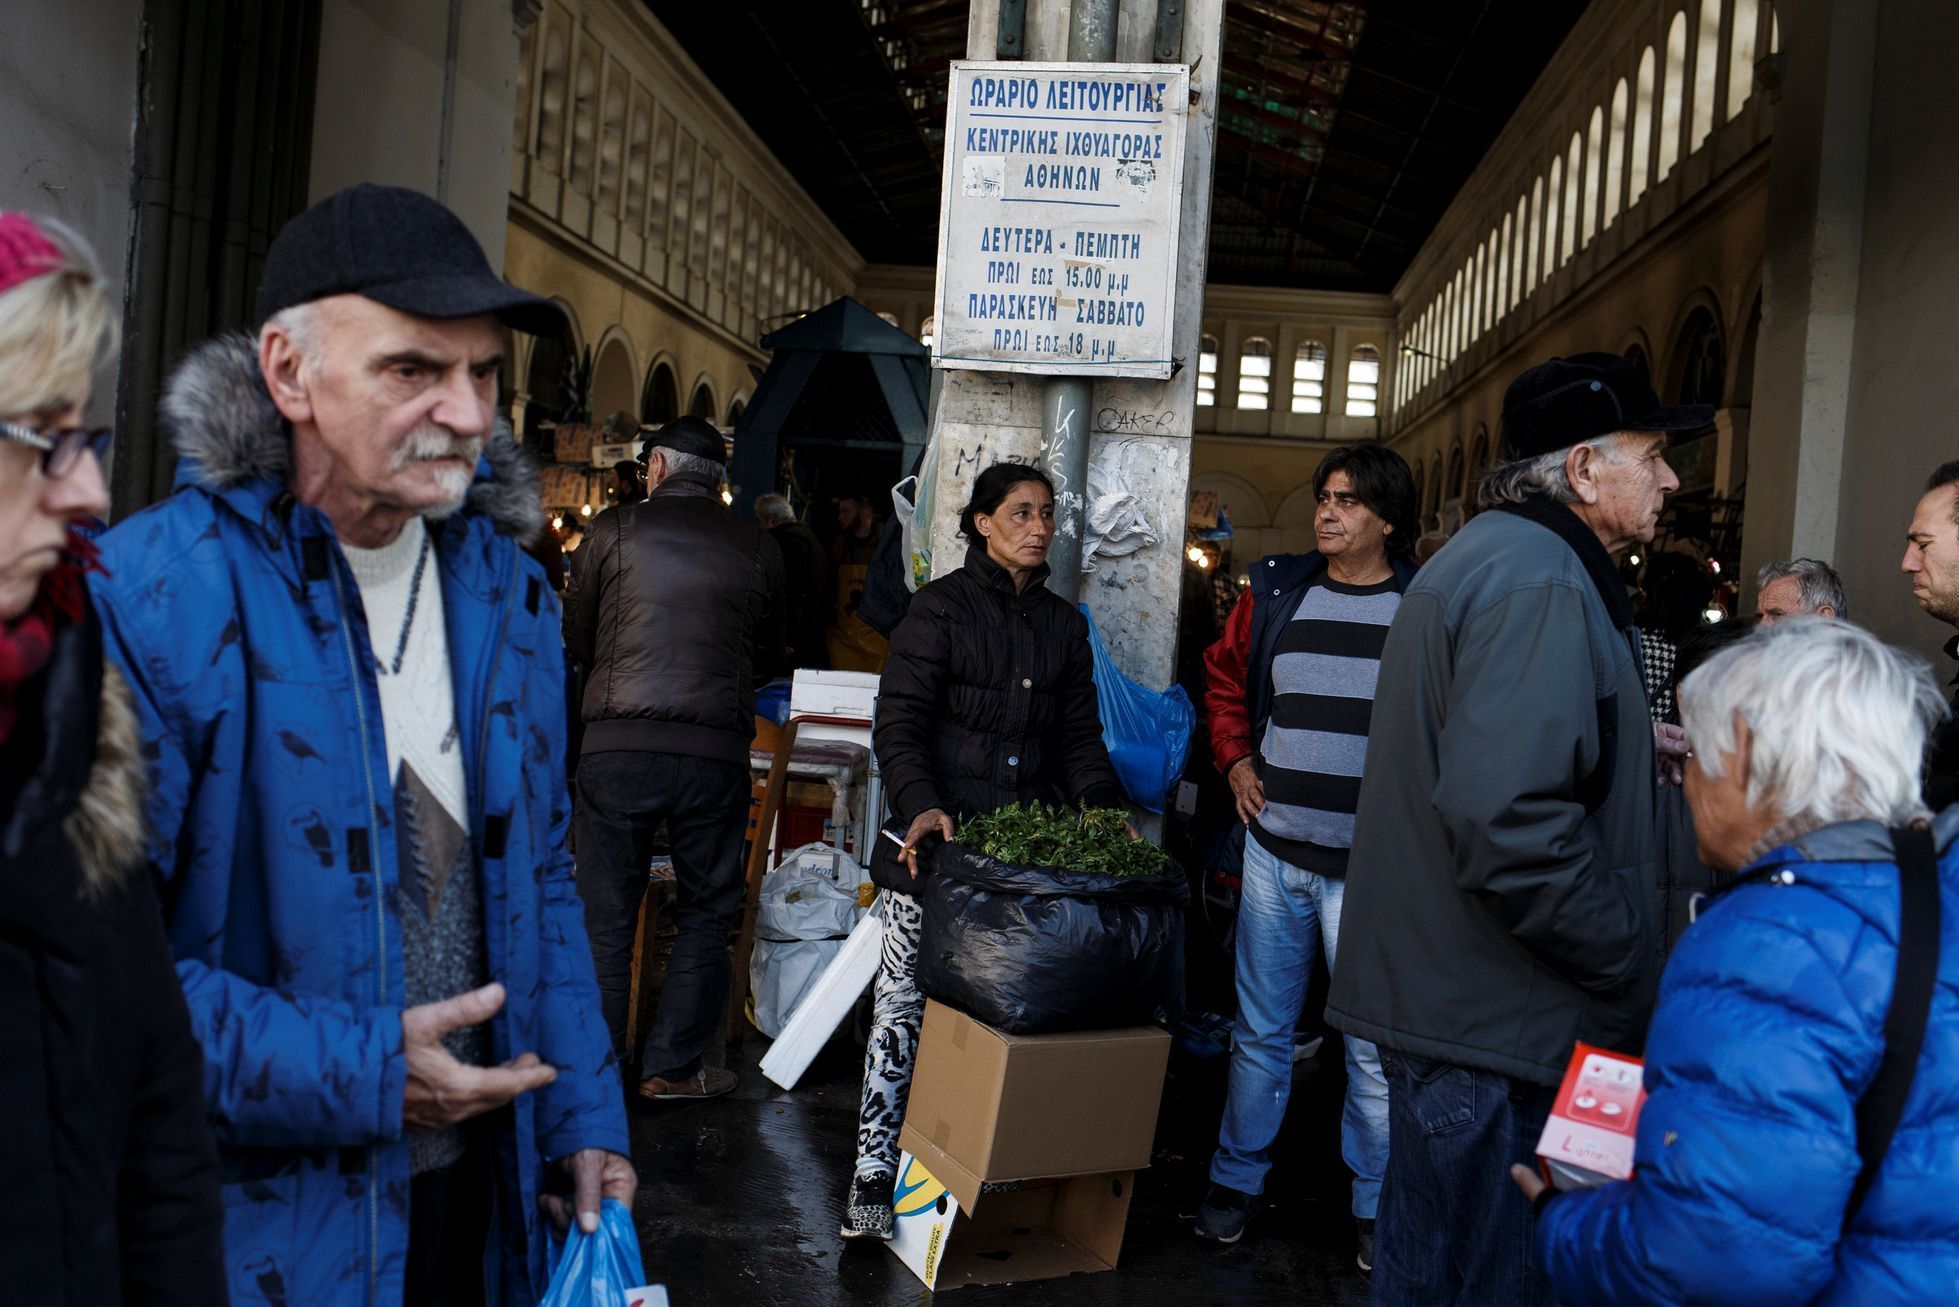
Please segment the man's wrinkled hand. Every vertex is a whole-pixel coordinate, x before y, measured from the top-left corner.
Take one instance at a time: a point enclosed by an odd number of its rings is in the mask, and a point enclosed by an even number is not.
[[[1247,756],[1234,763],[1227,773],[1227,780],[1231,788],[1237,813],[1242,823],[1248,826],[1262,811],[1266,802],[1265,791],[1251,758]]]
[[[1685,763],[1690,754],[1683,728],[1665,723],[1655,723],[1654,728],[1654,742],[1658,784],[1663,785],[1678,785],[1683,783]]]
[[[401,1021],[407,1072],[403,1111],[404,1125],[421,1129],[445,1128],[504,1105],[520,1095],[550,1085],[557,1071],[529,1052],[497,1067],[475,1067],[457,1060],[440,1041],[453,1031],[487,1022],[501,1007],[506,996],[502,985],[494,983],[440,1002],[410,1007],[402,1012]]]
[[[539,1195],[539,1206],[560,1232],[568,1230],[571,1217],[575,1213],[581,1230],[588,1235],[599,1229],[601,1204],[604,1198],[616,1198],[630,1209],[635,1196],[637,1184],[636,1173],[627,1157],[606,1150],[593,1148],[582,1150],[560,1159],[558,1164],[572,1179],[574,1192],[571,1201],[551,1194]]]

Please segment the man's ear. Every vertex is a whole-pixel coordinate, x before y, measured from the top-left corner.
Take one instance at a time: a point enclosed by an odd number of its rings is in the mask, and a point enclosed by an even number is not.
[[[294,341],[275,325],[262,333],[259,345],[259,367],[274,405],[288,422],[297,423],[310,422],[314,414],[302,357]]]
[[[1588,444],[1577,444],[1566,453],[1565,468],[1567,478],[1578,501],[1588,505],[1598,503],[1599,489],[1596,479],[1599,453]]]

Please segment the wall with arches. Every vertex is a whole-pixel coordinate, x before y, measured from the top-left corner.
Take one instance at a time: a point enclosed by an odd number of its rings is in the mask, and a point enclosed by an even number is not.
[[[754,391],[750,365],[767,362],[758,339],[768,331],[849,291],[864,263],[861,258],[644,6],[627,0],[545,0],[523,34],[516,72],[505,275],[518,285],[560,298],[581,322],[581,341],[600,341],[593,408],[596,420],[621,407],[644,417],[651,372],[664,365],[674,378],[675,412],[689,412],[699,392],[719,425]],[[517,350],[526,357],[531,344],[520,336]]]

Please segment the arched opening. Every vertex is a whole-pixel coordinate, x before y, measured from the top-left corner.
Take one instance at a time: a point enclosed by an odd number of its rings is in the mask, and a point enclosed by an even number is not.
[[[1650,158],[1655,72],[1655,52],[1649,45],[1643,50],[1637,67],[1630,151],[1630,174],[1627,185],[1627,208],[1637,203],[1647,187]]]
[[[1347,367],[1347,388],[1345,412],[1348,417],[1372,417],[1377,415],[1381,364],[1379,351],[1374,345],[1362,343],[1353,347]]]
[[[1557,265],[1556,239],[1559,222],[1559,199],[1563,182],[1563,159],[1553,157],[1549,171],[1549,181],[1544,232],[1544,255],[1542,273],[1546,280],[1555,272]]]
[[[640,416],[643,426],[657,427],[672,421],[679,415],[677,384],[673,369],[666,362],[656,362],[649,371],[641,393]]]
[[[1580,173],[1582,153],[1582,141],[1580,133],[1574,131],[1568,144],[1565,198],[1565,213],[1563,222],[1560,264],[1569,260],[1575,251],[1580,223]]]
[[[1673,349],[1668,390],[1674,404],[1704,404],[1719,407],[1724,400],[1725,356],[1720,327],[1713,312],[1701,305],[1689,314],[1676,337]]]
[[[697,383],[689,403],[688,415],[704,419],[710,422],[714,421],[718,409],[715,398],[708,382],[703,378]]]
[[[1662,181],[1669,175],[1679,156],[1686,53],[1687,49],[1686,14],[1683,10],[1676,13],[1670,25],[1667,39],[1666,64],[1659,121],[1660,134],[1655,181]]]
[[[1582,202],[1583,208],[1581,235],[1581,247],[1588,247],[1596,233],[1600,193],[1600,181],[1604,128],[1603,110],[1596,105],[1590,116],[1587,129],[1585,173]]]
[[[1491,455],[1490,438],[1486,427],[1479,424],[1471,446],[1463,489],[1463,493],[1466,502],[1473,501],[1475,487],[1490,467]]]
[[[1205,334],[1200,337],[1200,350],[1198,364],[1196,405],[1204,407],[1215,407],[1217,394],[1218,342],[1215,336]]]
[[[1293,369],[1291,411],[1296,414],[1318,414],[1323,412],[1327,351],[1324,343],[1314,340],[1301,343],[1296,349]]]
[[[1431,456],[1425,496],[1423,503],[1424,528],[1433,529],[1437,524],[1437,517],[1442,491],[1442,470],[1441,457],[1439,453]]]
[[[630,416],[634,410],[635,372],[629,349],[623,339],[614,335],[602,345],[594,361],[591,383],[591,412],[594,420],[603,423],[614,413],[623,412]]]
[[[1699,149],[1711,132],[1714,119],[1714,102],[1719,61],[1719,47],[1721,20],[1721,0],[1701,0],[1698,28],[1694,54],[1694,84],[1691,115],[1690,153]]]
[[[1239,364],[1237,407],[1242,410],[1265,410],[1269,408],[1272,353],[1271,341],[1254,335],[1242,343]]]
[[[1729,400],[1730,407],[1751,407],[1757,347],[1762,317],[1762,298],[1759,291],[1754,299],[1742,333]]]
[[[590,57],[579,57],[573,84],[571,161],[568,180],[574,190],[587,195],[592,194],[594,161],[596,154],[596,119],[599,107],[596,69]]]
[[[1626,346],[1623,355],[1650,385],[1652,378],[1651,362],[1644,347],[1639,342],[1635,341]]]
[[[542,422],[563,420],[573,415],[571,394],[577,357],[577,346],[572,332],[568,329],[558,336],[538,337],[533,344],[524,386],[528,398],[523,416],[523,430],[527,436],[537,431]]]
[[[738,397],[730,405],[727,413],[725,427],[731,430],[735,428],[740,421],[745,411],[746,405],[745,399]]]
[[[1443,493],[1446,497],[1441,505],[1445,508],[1450,500],[1462,497],[1464,493],[1465,465],[1461,444],[1457,443],[1452,445],[1449,455],[1443,486]]]
[[[1734,11],[1729,53],[1726,117],[1730,120],[1739,115],[1752,93],[1757,32],[1759,21],[1757,0],[1737,0]]]
[[[1603,227],[1609,230],[1619,213],[1624,175],[1625,154],[1624,150],[1627,127],[1628,89],[1625,79],[1621,77],[1615,86],[1607,128],[1607,152],[1605,178],[1605,208]]]

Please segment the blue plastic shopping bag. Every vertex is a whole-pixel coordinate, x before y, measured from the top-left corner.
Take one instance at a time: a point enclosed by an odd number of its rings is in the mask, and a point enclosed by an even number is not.
[[[1084,604],[1081,609],[1088,622],[1098,703],[1106,747],[1119,778],[1130,799],[1150,812],[1163,812],[1166,793],[1182,774],[1195,721],[1195,710],[1183,688],[1173,683],[1166,692],[1155,692],[1131,680],[1119,669],[1100,638],[1094,620]]]
[[[617,1199],[607,1198],[602,1201],[598,1232],[587,1235],[574,1223],[566,1240],[540,1307],[625,1307],[627,1291],[646,1284],[639,1244],[629,1209]]]

